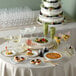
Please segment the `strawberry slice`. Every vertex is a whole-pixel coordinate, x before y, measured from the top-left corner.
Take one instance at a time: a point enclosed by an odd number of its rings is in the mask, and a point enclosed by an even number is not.
[[[26,49],[30,52],[32,52],[32,50],[28,49]]]
[[[46,41],[47,40],[43,38],[42,41]]]
[[[29,50],[31,49],[26,49]]]
[[[7,45],[5,48],[8,53]]]

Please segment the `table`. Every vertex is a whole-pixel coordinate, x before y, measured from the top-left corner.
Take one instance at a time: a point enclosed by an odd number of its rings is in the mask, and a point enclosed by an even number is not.
[[[76,55],[72,57],[73,58],[63,65],[54,67],[49,68],[51,67],[37,68],[30,68],[26,66],[28,65],[21,66],[23,65],[14,65],[10,63],[8,63],[9,61],[9,57],[8,60],[4,59],[6,58],[0,55],[0,76],[76,76],[76,72],[75,74],[76,70]],[[76,27],[75,25],[76,23],[72,24],[71,24],[67,26],[68,30],[69,28],[71,32],[72,30],[72,37],[71,41],[74,47],[76,47],[75,43],[76,44],[75,34],[76,30],[75,26]],[[0,36],[3,37],[4,35],[2,34],[9,32],[7,31],[3,31],[5,32],[1,31]],[[6,41],[1,38],[0,41],[1,44]],[[65,29],[67,32],[66,25],[63,31],[63,27],[62,29],[63,33]],[[73,27],[68,27],[72,25],[73,25]],[[59,29],[58,33],[60,31]],[[16,29],[15,32],[17,31]],[[13,33],[13,30],[12,31]]]
[[[0,75],[3,76],[26,76],[24,75],[29,76],[47,76],[45,75],[50,76],[68,76],[66,75],[70,76],[67,74],[70,73],[69,68],[70,68],[70,70],[74,69],[72,67],[71,69],[70,67],[74,66],[71,64],[71,61],[67,61],[67,60],[63,61],[64,64],[63,64],[56,66],[55,66],[51,64],[52,65],[47,64],[44,66],[40,65],[42,66],[32,66],[32,67],[26,62],[27,63],[15,64],[11,63],[10,58],[11,57],[6,57],[0,54]],[[0,50],[1,50],[5,49],[1,47],[5,47],[8,43],[9,42],[6,42],[0,46]],[[13,44],[11,41],[9,43],[10,45]],[[66,64],[66,61],[68,62]],[[67,72],[68,70],[69,72]]]

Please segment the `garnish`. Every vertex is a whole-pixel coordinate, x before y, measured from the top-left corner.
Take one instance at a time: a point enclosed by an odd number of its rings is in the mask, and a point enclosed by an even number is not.
[[[8,53],[7,45],[5,48]]]
[[[7,46],[5,48],[6,50],[5,54],[8,55],[10,55],[14,53],[12,51],[8,51]]]

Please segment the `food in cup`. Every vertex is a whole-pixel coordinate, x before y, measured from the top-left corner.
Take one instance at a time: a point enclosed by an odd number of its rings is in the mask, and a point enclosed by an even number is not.
[[[33,55],[33,53],[31,49],[27,49],[26,55],[31,56]]]
[[[43,25],[43,32],[44,36],[47,36],[48,32],[48,24],[46,23],[44,24]]]
[[[54,39],[55,31],[56,31],[55,27],[50,27],[50,35],[52,39]]]
[[[48,39],[44,38],[37,38],[36,37],[35,42],[40,43],[47,43],[48,41]]]
[[[59,43],[60,45],[61,40],[61,37],[55,36],[54,39],[58,45]]]

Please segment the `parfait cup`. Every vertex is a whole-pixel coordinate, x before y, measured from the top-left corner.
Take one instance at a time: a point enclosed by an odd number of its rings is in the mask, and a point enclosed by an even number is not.
[[[55,48],[58,44],[55,42],[54,38],[55,36],[56,28],[54,27],[50,27],[50,32],[51,44],[53,44]]]
[[[64,34],[63,36],[62,34],[63,44],[65,49],[68,47],[69,48],[71,44],[70,43],[70,35],[68,35]]]
[[[50,36],[52,40],[52,42],[53,42],[55,34],[56,29],[54,28],[56,27],[50,27]]]
[[[46,38],[48,34],[48,25],[49,24],[45,23],[43,25],[43,30],[44,38]]]
[[[48,32],[48,25],[49,24],[45,23],[43,25],[43,32],[44,38],[47,38]],[[46,47],[44,44],[44,49]]]

